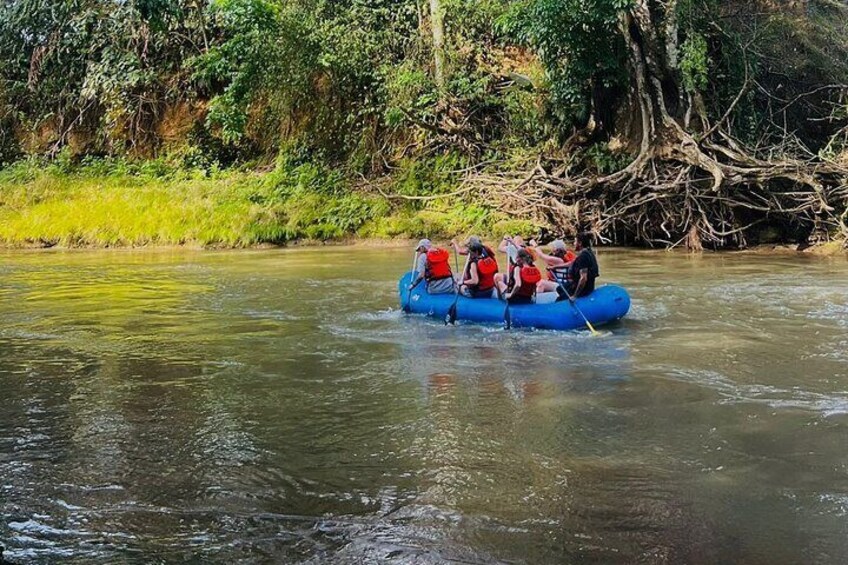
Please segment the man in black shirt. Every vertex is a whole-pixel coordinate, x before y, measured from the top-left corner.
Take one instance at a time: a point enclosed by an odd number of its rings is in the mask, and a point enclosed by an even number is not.
[[[579,233],[575,239],[575,249],[578,253],[577,257],[571,264],[569,268],[569,285],[568,292],[571,300],[588,295],[595,290],[595,280],[599,275],[599,270],[597,260],[591,248],[592,242],[591,234],[587,233]]]

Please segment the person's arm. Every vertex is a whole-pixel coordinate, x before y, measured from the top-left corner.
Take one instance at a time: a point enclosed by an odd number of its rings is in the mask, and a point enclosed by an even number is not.
[[[505,294],[505,298],[507,299],[511,298],[522,284],[520,274],[520,267],[516,266],[513,272],[514,283],[510,291]]]
[[[462,283],[464,285],[469,285],[473,286],[479,284],[479,277],[476,263],[472,263],[469,267],[468,272],[469,278],[464,280]]]
[[[565,265],[565,262],[561,258],[551,255],[544,253],[540,248],[536,247],[534,251],[538,257],[542,259],[548,267],[560,267]]]
[[[498,247],[498,251],[502,253],[507,253],[507,251],[508,247],[512,240],[511,236],[507,235],[505,236],[504,236],[500,243]]]
[[[588,268],[583,268],[579,270],[580,277],[574,292],[570,297],[570,299],[573,303],[577,297],[579,297],[582,290],[585,286],[587,282],[588,278]]]
[[[458,254],[464,256],[468,254],[468,248],[464,246],[459,244],[454,238],[452,241],[451,239],[451,245]]]
[[[416,274],[412,282],[409,287],[409,290],[411,290],[423,279],[425,275],[426,263],[426,255],[422,254],[419,254],[418,259],[416,263]]]

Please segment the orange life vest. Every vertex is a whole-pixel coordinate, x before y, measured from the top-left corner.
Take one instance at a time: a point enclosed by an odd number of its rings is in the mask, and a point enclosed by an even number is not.
[[[452,277],[452,273],[449,262],[450,258],[450,254],[447,250],[439,248],[432,248],[427,252],[426,257],[425,278],[428,282],[446,279]]]
[[[540,271],[535,266],[531,266],[522,266],[520,270],[521,286],[516,290],[515,294],[520,296],[533,297],[536,291],[536,285],[542,278]]]
[[[494,276],[498,269],[498,265],[495,259],[488,257],[476,260],[476,262],[479,282],[476,288],[479,291],[491,290],[495,286],[494,281]]]
[[[567,274],[568,268],[564,265],[553,267],[547,267],[548,280],[559,283],[563,283],[567,281]],[[576,255],[572,251],[568,250],[562,255],[553,255],[560,258],[567,264],[572,262],[576,259]]]

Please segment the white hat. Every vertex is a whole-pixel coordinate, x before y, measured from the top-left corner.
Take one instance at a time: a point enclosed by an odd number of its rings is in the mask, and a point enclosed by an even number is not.
[[[550,244],[551,249],[560,249],[564,250],[567,249],[566,245],[564,241],[560,239],[553,240]]]
[[[430,240],[425,238],[420,240],[415,248],[416,250],[422,248],[429,250],[430,249],[432,245]]]

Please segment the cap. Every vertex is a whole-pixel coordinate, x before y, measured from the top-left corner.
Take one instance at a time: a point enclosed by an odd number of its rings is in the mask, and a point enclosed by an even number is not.
[[[566,245],[563,240],[559,239],[555,239],[557,240],[552,241],[550,245],[551,249],[560,249],[564,250],[567,249]]]
[[[482,241],[480,237],[471,235],[468,239],[466,243],[466,247],[474,246],[478,245],[482,245]]]
[[[429,250],[432,245],[430,240],[428,239],[421,239],[418,243],[415,249],[419,249],[423,247],[424,248]]]

